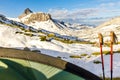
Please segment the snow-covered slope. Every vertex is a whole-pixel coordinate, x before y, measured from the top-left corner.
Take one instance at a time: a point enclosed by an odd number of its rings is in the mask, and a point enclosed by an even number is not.
[[[110,20],[99,26],[94,29],[96,33],[100,32],[106,37],[109,37],[110,35],[110,31],[114,31],[117,36],[118,40],[120,40],[120,31],[119,33],[120,29],[120,17],[116,17],[118,18],[114,18]],[[107,38],[106,41],[110,40]]]
[[[83,39],[88,41],[97,42],[98,38],[98,33],[102,33],[104,37],[104,40],[105,42],[110,40],[110,32],[113,31],[114,31],[117,36],[119,42],[120,38],[120,31],[119,33],[120,29],[120,17],[116,17],[118,18],[114,18],[104,23],[97,27],[86,30],[79,31],[78,33],[81,33],[77,35],[79,36],[76,37],[79,37]]]
[[[90,46],[92,45],[82,44],[67,44],[59,42],[54,40],[51,42],[44,42],[40,41],[38,37],[32,37],[26,36],[22,34],[16,34],[15,32],[20,30],[16,28],[11,28],[10,26],[0,25],[0,46],[2,47],[15,48],[20,49],[24,49],[26,47],[30,48],[32,50],[39,50],[44,54],[50,55],[56,57],[61,57],[61,59],[63,59],[79,66],[83,67],[88,70],[100,76],[102,75],[101,66],[101,64],[96,64],[92,62],[95,60],[99,60],[100,62],[100,56],[92,56],[91,53],[95,52],[99,52],[99,48],[95,47]],[[120,64],[116,64],[119,63],[119,59],[120,55],[119,54],[115,54],[114,63],[115,67],[114,65],[114,72],[118,72],[119,72]],[[109,55],[107,56],[105,56],[105,64],[106,62],[105,66],[106,76],[109,77]],[[76,55],[78,56],[82,54],[87,54],[89,55],[82,58],[70,58],[70,56]],[[116,73],[114,75],[114,77],[119,77],[120,75]],[[108,50],[108,48],[105,49]],[[92,57],[87,57],[90,56]]]
[[[0,19],[0,47],[5,47],[12,48],[23,49],[26,47],[32,50],[36,50],[40,51],[44,54],[46,54],[52,56],[57,57],[70,62],[77,65],[82,67],[86,69],[99,76],[102,76],[101,65],[102,64],[96,64],[93,62],[97,61],[101,61],[100,59],[100,55],[94,55],[91,53],[98,52],[99,52],[99,47],[95,47],[91,44],[79,44],[75,43],[71,44],[66,44],[56,40],[52,40],[51,42],[45,41],[40,41],[40,38],[38,37],[39,31],[36,27],[36,29],[31,26],[28,26],[24,24],[14,21],[8,19],[3,16],[1,16]],[[103,33],[102,31],[109,29],[109,27],[113,30],[113,29],[117,27],[111,26],[107,26],[103,27],[98,30],[96,29],[98,28],[88,30],[86,31],[83,30],[77,31],[74,34],[79,35],[77,36],[84,38],[82,39],[86,39],[90,40],[90,39],[98,41],[97,36],[97,32],[99,32],[99,30]],[[120,63],[119,65],[120,58],[120,54],[116,53],[114,55],[114,64],[113,71],[114,77],[120,77],[120,74],[118,74],[120,71]],[[105,61],[105,69],[106,77],[108,77],[110,76],[109,63],[110,60],[109,59],[110,55],[104,55]],[[26,33],[25,30],[29,30],[32,32],[29,32],[35,35],[33,36],[27,36],[24,34],[16,33],[19,32]],[[120,45],[114,45],[114,49],[112,50],[116,51],[119,50]],[[105,51],[109,51],[109,47],[103,47],[104,52]],[[49,33],[49,31],[45,30],[42,29],[43,32]],[[77,56],[80,58],[72,58],[72,56]],[[60,34],[58,36],[65,37]],[[61,25],[60,23],[59,25]],[[95,35],[95,39],[94,37]],[[78,34],[77,33],[78,31]],[[85,56],[82,56],[83,55]]]
[[[66,35],[65,31],[66,33],[67,31],[66,30],[68,29],[65,30],[66,27],[63,25],[55,21],[51,20],[43,21],[39,21],[36,20],[32,21],[28,24],[25,25],[31,26],[36,29],[39,30],[43,29],[48,31],[53,32],[60,34]],[[25,21],[27,21],[31,14],[28,15],[20,19],[18,18],[10,18],[8,19],[14,20],[20,22],[25,23]]]
[[[83,30],[92,29],[93,27],[92,26],[88,26],[83,24],[74,23],[70,24],[71,23],[64,23],[66,26],[74,30]]]
[[[46,20],[48,21],[44,21],[40,22],[36,21],[33,23],[28,24],[29,26],[33,26],[34,28],[39,30],[42,29],[52,32],[59,33],[57,34],[68,35],[66,34],[68,31],[68,29],[63,25],[59,23],[60,24],[56,23],[55,23],[51,20]]]

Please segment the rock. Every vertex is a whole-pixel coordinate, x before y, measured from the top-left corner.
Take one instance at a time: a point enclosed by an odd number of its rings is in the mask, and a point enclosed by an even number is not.
[[[28,8],[26,8],[23,13],[23,14],[18,17],[18,18],[22,18],[34,12],[32,11]]]
[[[26,8],[24,12],[24,14],[28,15],[29,14],[34,12],[32,11],[28,8]]]
[[[40,21],[47,21],[48,20],[51,19],[51,15],[47,13],[42,13],[42,12],[34,13],[28,8],[24,10],[23,14],[18,17],[23,23],[25,23],[25,24],[29,24],[29,23],[37,21],[40,22]],[[28,17],[27,15],[29,15]],[[27,17],[25,17],[26,15]],[[24,17],[25,17],[25,18]],[[24,19],[23,18],[24,18]],[[23,20],[22,20],[23,19]]]
[[[6,17],[4,15],[0,14],[0,19],[2,20],[6,20]]]
[[[24,22],[26,24],[28,24],[35,21],[41,22],[42,21],[46,21],[51,19],[51,15],[46,13],[34,13],[32,14],[28,17],[27,18]]]

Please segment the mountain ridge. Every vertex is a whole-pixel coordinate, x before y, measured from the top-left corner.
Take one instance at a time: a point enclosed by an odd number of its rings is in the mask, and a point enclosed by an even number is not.
[[[98,26],[97,27],[97,28],[101,28],[105,26],[108,26],[112,24],[113,25],[120,25],[120,16],[112,18]]]
[[[26,8],[23,13],[19,16],[17,17],[21,20],[20,21],[26,24],[28,24],[35,21],[41,22],[42,21],[46,21],[52,19],[51,15],[47,13],[39,12],[36,13],[31,10],[28,8]]]

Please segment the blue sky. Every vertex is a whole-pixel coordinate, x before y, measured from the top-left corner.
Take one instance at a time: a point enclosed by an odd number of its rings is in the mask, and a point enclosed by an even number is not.
[[[0,0],[0,14],[4,14],[5,16],[12,17],[16,17],[20,15],[23,11],[26,8],[30,8],[32,11],[37,12],[44,12],[49,13],[51,14],[53,18],[58,19],[87,19],[104,18],[109,17],[120,16],[120,1],[118,0]]]

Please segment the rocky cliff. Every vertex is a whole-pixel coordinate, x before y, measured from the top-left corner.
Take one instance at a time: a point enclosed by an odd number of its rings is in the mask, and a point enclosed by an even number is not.
[[[28,8],[26,8],[22,14],[18,17],[20,19],[30,14],[31,13],[33,13],[33,11],[32,11]]]
[[[38,21],[38,22],[42,21],[46,21],[52,19],[50,14],[44,13],[38,12],[40,13],[34,13],[28,8],[26,9],[25,10],[22,15],[19,16],[19,18],[23,23],[28,24],[32,22]]]

